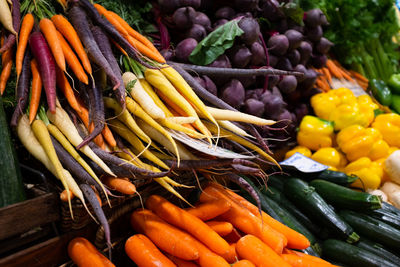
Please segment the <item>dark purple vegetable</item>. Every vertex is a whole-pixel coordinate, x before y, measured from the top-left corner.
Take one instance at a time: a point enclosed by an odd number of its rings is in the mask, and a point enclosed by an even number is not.
[[[193,24],[194,23],[193,21],[196,14],[196,11],[191,7],[180,7],[182,8],[178,8],[174,13],[172,17],[172,19],[177,29],[186,29],[190,28]]]
[[[312,47],[311,44],[305,41],[302,41],[298,49],[298,52],[299,50],[301,57],[301,61],[300,59],[301,64],[305,65],[309,59],[311,55],[312,51]]]
[[[220,19],[225,19],[229,20],[232,19],[235,14],[236,13],[234,9],[228,6],[226,6],[218,9],[215,13],[215,18]]]
[[[222,89],[221,99],[230,105],[235,108],[239,108],[239,106],[243,104],[244,99],[245,95],[245,91],[243,85],[238,80],[234,79],[229,82],[229,83],[225,85]]]
[[[170,60],[174,60],[175,56],[174,51],[170,49],[164,49],[160,51],[161,55],[168,61]]]
[[[251,184],[242,177],[238,175],[234,174],[229,174],[225,176],[231,181],[236,184],[242,189],[248,193],[255,201],[257,205],[260,215],[262,214],[261,203],[260,198],[258,194]]]
[[[303,117],[309,114],[309,110],[307,105],[303,103],[300,104],[300,105],[295,108],[295,113],[297,121],[301,121]]]
[[[245,77],[237,77],[237,79],[241,82],[245,89],[246,88],[247,88],[253,85],[254,83],[255,85],[256,80],[256,76],[249,76]]]
[[[276,68],[278,69],[291,71],[293,68],[293,67],[289,59],[285,57],[281,57],[275,67]]]
[[[158,0],[158,4],[160,5],[160,10],[163,12],[168,13],[172,12],[178,8],[184,6],[184,7],[189,6],[195,8],[199,8],[201,4],[202,1],[200,0]]]
[[[327,39],[323,37],[319,40],[319,42],[315,45],[316,51],[322,54],[327,54],[332,46],[334,44]]]
[[[176,46],[175,53],[177,59],[182,62],[189,62],[189,57],[193,50],[194,50],[198,43],[194,38],[188,38],[183,40]]]
[[[122,79],[121,70],[117,61],[113,53],[109,40],[100,27],[94,25],[91,29],[96,42],[100,50],[110,65],[113,71],[115,76],[120,80],[120,85],[117,89],[113,91],[115,95],[117,100],[121,106],[124,111],[126,105],[125,101],[126,95],[126,90]]]
[[[269,39],[267,43],[268,51],[276,55],[284,55],[287,51],[289,47],[289,41],[287,37],[285,35],[281,34],[276,34]]]
[[[274,86],[276,87],[273,87],[271,91],[273,95],[275,95],[282,99],[283,99],[283,97],[278,87]],[[279,81],[280,80],[278,80],[277,85]]]
[[[327,20],[326,17],[323,12],[319,9],[313,9],[306,12],[304,17],[304,21],[307,26],[314,27],[318,25],[325,25],[327,24]]]
[[[291,29],[285,32],[285,36],[288,38],[289,44],[289,48],[290,50],[298,48],[300,45],[300,44],[304,37],[303,38],[303,34],[295,30]]]
[[[279,82],[280,80],[279,76],[269,76],[268,78],[269,88],[273,89]]]
[[[196,81],[197,82],[203,87],[206,88],[204,79],[198,76],[195,76],[193,77]]]
[[[208,31],[212,30],[211,29],[211,22],[208,16],[204,13],[200,12],[196,12],[193,21],[194,24],[198,24],[202,26]]]
[[[283,19],[278,21],[275,28],[274,29],[278,32],[282,34],[288,30],[288,23],[286,19]]]
[[[234,0],[234,5],[237,10],[244,11],[254,11],[258,9],[258,6],[259,0]]]
[[[216,21],[213,25],[213,30],[216,30],[218,27],[223,25],[229,21],[226,19],[220,19]]]
[[[204,87],[210,92],[214,95],[217,95],[218,94],[218,90],[214,82],[207,76],[202,76],[202,77],[204,81],[205,85]]]
[[[285,75],[279,83],[278,86],[281,92],[286,94],[291,92],[295,90],[297,86],[297,78],[291,75],[287,75],[286,77]]]
[[[20,27],[20,21],[21,17],[20,10],[20,1],[18,0],[12,0],[12,22],[15,32],[19,33]],[[16,36],[14,34],[10,33],[5,40],[3,45],[0,50],[0,54],[6,51],[14,45],[16,40]]]
[[[260,33],[260,28],[258,23],[254,18],[250,18],[244,17],[246,18],[242,18],[239,22],[238,25],[244,32],[240,37],[243,42],[248,45],[250,45],[256,41],[258,40]]]
[[[220,167],[232,165],[239,165],[256,168],[259,166],[251,161],[243,159],[219,159],[217,160],[181,160],[180,163],[179,167],[177,166],[177,162],[173,160],[164,160],[164,161],[168,166],[172,167],[176,170],[190,170],[207,169],[215,167]]]
[[[262,116],[264,113],[264,103],[256,99],[250,98],[245,101],[243,111],[244,109],[244,112],[255,116],[262,117]]]
[[[197,24],[193,24],[193,26],[186,32],[185,37],[188,38],[192,38],[199,42],[206,37],[207,33],[205,28],[201,25]]]
[[[262,7],[262,11],[263,17],[267,18],[269,21],[273,22],[279,19],[281,19],[285,17],[285,16],[282,10],[281,10],[279,1],[275,0],[267,0],[269,1],[265,1],[263,6]]]
[[[282,121],[284,120],[289,121],[293,121],[293,117],[291,113],[288,110],[284,109],[280,115],[279,113],[279,116],[277,118],[278,121]]]
[[[304,26],[299,25],[298,23],[290,19],[288,21],[288,28],[291,29],[295,30],[303,34],[304,32]]]
[[[266,63],[266,55],[263,46],[258,42],[254,42],[251,46],[250,50],[251,50],[252,57],[250,63],[255,66],[258,65],[265,65]]]
[[[326,65],[327,60],[327,56],[326,55],[316,54],[311,56],[311,63],[313,67],[319,69],[317,68],[321,68]]]
[[[200,0],[179,0],[180,6],[190,6],[196,9],[200,7],[202,1]]]
[[[252,98],[255,99],[259,99],[259,97],[256,91],[257,90],[252,89],[254,90],[246,90],[245,93],[245,100]]]
[[[317,74],[314,70],[310,69],[307,69],[305,74],[304,79],[301,83],[301,89],[307,91],[305,90],[309,90],[312,86],[313,87],[315,83],[317,78]]]
[[[271,66],[271,67],[275,68],[279,60],[279,57],[275,56],[276,55],[269,54],[268,59],[269,57],[269,66]]]
[[[305,65],[298,64],[300,65],[296,65],[296,68],[295,66],[294,71],[302,72],[302,73],[306,74],[307,69],[303,66]],[[305,79],[305,76],[301,76],[303,77],[296,77],[298,82],[300,83],[301,82]]]
[[[286,55],[286,56],[289,60],[292,66],[296,66],[300,61],[301,57],[299,51],[297,50],[293,50],[289,52]]]
[[[231,68],[232,66],[229,59],[226,55],[220,55],[215,61],[208,65],[209,67],[224,68]]]
[[[264,113],[267,117],[275,119],[282,111],[286,106],[286,103],[278,96],[271,94],[269,95],[264,95],[262,98],[262,102],[264,103],[264,107],[265,111]]]
[[[318,27],[309,28],[307,29],[307,33],[306,35],[308,39],[314,42],[318,42],[321,38],[323,34],[323,31],[321,26],[316,26]]]
[[[17,82],[16,95],[16,100],[17,104],[11,119],[11,126],[16,127],[18,123],[19,119],[23,114],[27,104],[29,96],[29,92],[31,73],[30,62],[31,58],[31,54],[29,49],[27,49],[24,56],[22,68],[18,83]]]
[[[240,46],[236,46],[229,50],[228,55],[229,53],[230,63],[231,61],[233,67],[238,68],[244,68],[249,64],[252,57],[252,55],[250,51],[246,46],[242,45]]]
[[[72,4],[72,7],[69,9],[68,14],[69,21],[71,22],[77,32],[79,37],[86,49],[91,59],[98,65],[103,68],[107,75],[111,80],[114,88],[118,88],[121,82],[118,78],[114,73],[110,65],[100,50],[100,49],[95,40],[89,25],[87,16],[84,10],[80,6],[76,4]],[[84,3],[85,0],[80,1],[80,3]],[[41,64],[39,61],[38,63],[39,67]],[[116,39],[113,40],[117,41]]]

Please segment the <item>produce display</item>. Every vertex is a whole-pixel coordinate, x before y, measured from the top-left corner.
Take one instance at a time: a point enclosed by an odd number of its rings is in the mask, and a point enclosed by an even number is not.
[[[400,13],[393,0],[376,1],[252,0],[219,1],[197,0],[190,1],[56,0],[0,0],[0,52],[1,56],[0,97],[1,150],[6,155],[1,165],[0,223],[14,209],[43,202],[54,210],[60,208],[55,221],[33,225],[34,229],[23,228],[3,241],[7,244],[19,238],[8,253],[14,253],[20,244],[26,247],[43,237],[51,226],[60,241],[53,245],[61,248],[74,266],[324,266],[397,266],[400,261],[400,100],[399,47]],[[36,248],[22,251],[27,258],[41,257]],[[31,181],[27,171],[43,180],[39,185]],[[91,234],[97,223],[96,241]],[[11,259],[12,255],[0,260],[0,264]],[[15,225],[25,225],[22,217]]]

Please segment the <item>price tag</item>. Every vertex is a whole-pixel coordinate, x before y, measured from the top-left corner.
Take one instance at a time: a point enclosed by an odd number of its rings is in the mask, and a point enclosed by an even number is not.
[[[287,159],[281,162],[280,161],[280,165],[293,169],[293,168],[297,170],[305,173],[309,173],[320,172],[325,170],[329,168],[329,166],[324,165],[309,158],[297,152],[294,155]]]

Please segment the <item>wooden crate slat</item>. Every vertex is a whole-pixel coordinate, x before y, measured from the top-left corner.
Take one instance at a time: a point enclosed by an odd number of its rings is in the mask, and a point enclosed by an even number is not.
[[[0,230],[0,240],[25,232],[35,227],[49,223],[60,219],[59,202],[57,195],[53,193],[49,193],[38,197],[8,206],[0,209]]]

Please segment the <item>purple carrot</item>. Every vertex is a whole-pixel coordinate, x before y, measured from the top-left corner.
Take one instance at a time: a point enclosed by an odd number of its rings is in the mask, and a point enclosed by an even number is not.
[[[154,69],[154,67],[148,64],[142,60],[138,53],[132,45],[124,38],[120,34],[110,22],[102,17],[94,6],[87,0],[80,0],[79,3],[85,10],[94,23],[101,27],[108,35],[124,49],[131,58],[137,61],[148,68]]]
[[[13,27],[15,31],[15,32],[19,33],[20,27],[21,14],[20,13],[20,4],[19,0],[12,0],[12,13]],[[14,34],[10,33],[7,37],[3,45],[0,50],[0,54],[6,51],[14,45],[16,40],[16,36]]]
[[[111,80],[114,89],[118,88],[121,83],[118,78],[114,73],[110,65],[106,59],[101,52],[99,47],[96,42],[90,28],[89,24],[88,19],[84,10],[80,6],[76,4],[72,4],[72,6],[68,12],[68,17],[77,32],[80,39],[84,45],[87,50],[89,55],[94,62],[98,65],[103,68],[107,75]]]
[[[16,98],[17,104],[11,119],[11,126],[16,127],[19,119],[24,112],[24,110],[26,107],[28,101],[29,93],[29,87],[30,83],[31,73],[30,63],[31,55],[29,50],[26,50],[24,57],[23,62],[21,73],[17,86],[16,93]]]
[[[90,99],[89,103],[91,106],[92,115],[92,119],[94,126],[93,131],[84,138],[84,140],[75,148],[79,149],[86,145],[97,136],[101,133],[104,128],[105,123],[104,104],[102,96],[102,92],[99,87],[94,84],[91,81],[88,86],[84,86],[88,94],[89,99]]]
[[[260,177],[264,177],[264,175],[259,167],[258,168],[254,168],[239,164],[233,164],[232,167],[235,173],[236,173],[244,175],[252,175]]]
[[[122,78],[121,71],[119,67],[118,63],[113,54],[112,50],[111,45],[108,38],[101,29],[101,28],[97,26],[91,27],[94,38],[98,45],[100,50],[110,65],[114,73],[120,81],[120,86],[114,91],[115,95],[123,110],[125,109],[126,105],[125,99],[126,97],[126,90]]]
[[[35,32],[31,34],[29,40],[29,44],[32,52],[37,61],[40,73],[42,79],[43,85],[45,89],[47,101],[51,113],[55,113],[56,107],[56,69],[55,60],[45,39],[41,32]]]
[[[104,230],[104,233],[107,244],[109,251],[109,257],[111,261],[111,246],[110,229],[109,224],[103,210],[102,209],[95,193],[91,187],[90,185],[84,184],[80,184],[79,186],[87,200],[89,202],[93,209],[95,215],[102,226]]]
[[[175,170],[190,170],[195,169],[193,170],[202,169],[207,169],[215,167],[220,167],[234,165],[247,166],[251,166],[256,168],[259,166],[258,165],[248,160],[242,159],[220,159],[216,160],[181,160],[178,168],[177,166],[177,162],[175,161],[169,160],[165,160],[164,162]]]

